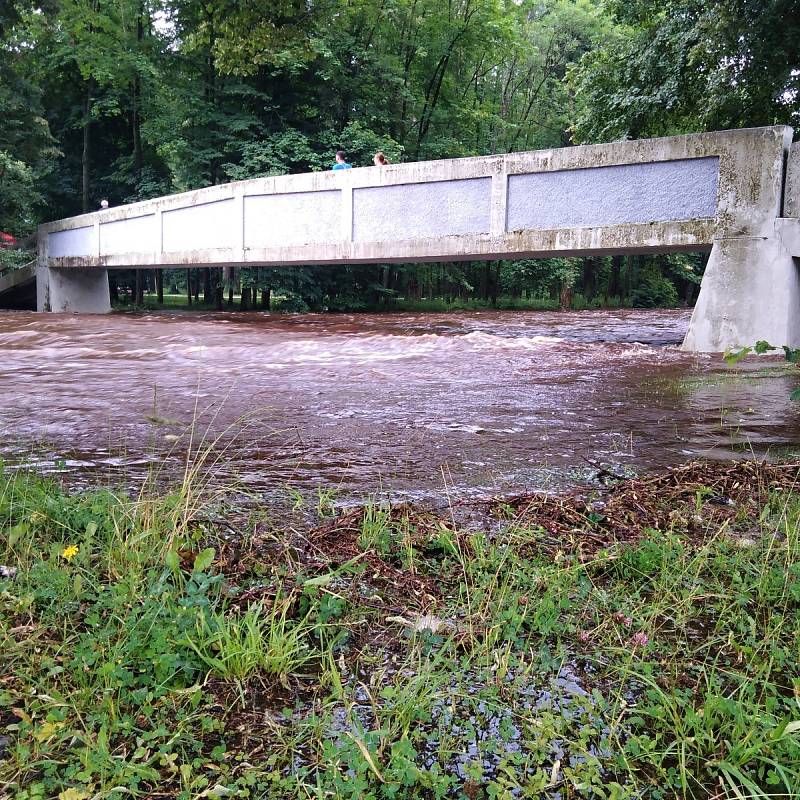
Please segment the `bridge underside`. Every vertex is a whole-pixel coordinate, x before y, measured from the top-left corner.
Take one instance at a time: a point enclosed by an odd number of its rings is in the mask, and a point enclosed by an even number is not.
[[[28,266],[11,271],[4,275],[0,275],[0,306],[9,309],[31,310],[37,308],[36,284],[36,266]]]
[[[602,236],[603,232],[587,231],[584,241],[561,241],[551,247],[544,241],[535,242],[522,240],[509,243],[487,241],[452,249],[447,253],[442,253],[440,248],[417,243],[413,247],[393,248],[392,254],[377,255],[372,248],[325,249],[318,248],[302,257],[295,253],[278,253],[273,250],[249,250],[244,254],[231,250],[214,249],[161,254],[151,257],[126,254],[110,257],[71,257],[50,259],[51,269],[102,269],[222,267],[271,267],[363,264],[424,263],[582,257],[657,254],[680,252],[709,252],[713,245],[710,234],[706,243],[697,238],[698,226],[692,225],[692,236],[663,237],[673,244],[633,243],[639,238],[631,234],[626,245],[612,243],[625,236],[622,231],[614,231],[611,237]],[[517,249],[502,244],[519,245]]]
[[[791,144],[791,128],[775,127],[473,158],[258,179],[213,187],[107,210],[41,226],[37,305],[41,310],[108,312],[107,268],[277,266],[358,263],[394,263],[612,255],[638,253],[710,250],[711,255],[685,345],[686,349],[716,351],[765,339],[800,347],[800,286],[795,258],[800,257],[800,151]]]

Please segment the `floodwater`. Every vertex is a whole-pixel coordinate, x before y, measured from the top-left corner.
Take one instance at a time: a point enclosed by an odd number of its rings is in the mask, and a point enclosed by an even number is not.
[[[779,359],[750,359],[734,372],[717,355],[683,354],[678,348],[688,324],[689,311],[620,310],[573,312],[463,312],[449,314],[303,315],[164,313],[79,316],[0,312],[0,454],[9,464],[66,473],[77,483],[140,481],[151,469],[169,477],[180,475],[188,450],[210,447],[204,470],[221,484],[235,482],[260,492],[291,487],[306,491],[319,485],[358,495],[384,491],[411,497],[481,494],[555,488],[590,474],[599,463],[620,471],[656,468],[695,458],[777,454],[800,443],[800,412],[788,397],[799,381]]]

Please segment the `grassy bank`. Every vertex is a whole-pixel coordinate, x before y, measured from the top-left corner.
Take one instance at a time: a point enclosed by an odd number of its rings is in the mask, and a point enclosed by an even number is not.
[[[546,298],[518,298],[500,296],[495,303],[488,300],[460,299],[447,300],[438,298],[417,300],[413,299],[399,298],[375,305],[360,303],[352,307],[332,308],[331,311],[348,313],[354,311],[371,313],[392,312],[421,313],[439,313],[457,311],[496,310],[539,311],[556,311],[560,309],[559,301]],[[185,294],[165,294],[163,302],[159,303],[156,294],[144,294],[142,310],[152,310],[215,311],[215,305],[197,301],[189,305]],[[570,306],[572,310],[623,308],[619,297],[605,298],[598,297],[589,302],[581,294],[573,296]],[[296,303],[290,298],[274,295],[271,306],[272,313],[298,311]],[[226,296],[223,310],[241,310],[241,297],[236,295],[232,306],[228,305]],[[115,308],[129,310],[137,308],[126,302],[120,302]],[[250,310],[261,311],[257,308]]]
[[[295,521],[274,526],[263,511],[246,514],[196,497],[189,483],[169,496],[128,498],[107,491],[73,495],[29,475],[0,476],[0,797],[75,800],[110,797],[253,798],[790,797],[800,794],[800,494],[794,491],[800,472],[792,467],[693,464],[663,475],[616,484],[590,497],[521,496],[454,507],[445,515],[377,504],[335,513],[327,504],[297,509]]]

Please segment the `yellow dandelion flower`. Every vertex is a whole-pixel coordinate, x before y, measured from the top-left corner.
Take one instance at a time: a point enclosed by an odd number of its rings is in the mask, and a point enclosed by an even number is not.
[[[77,554],[79,550],[78,546],[74,545],[69,545],[61,552],[61,557],[68,562]]]

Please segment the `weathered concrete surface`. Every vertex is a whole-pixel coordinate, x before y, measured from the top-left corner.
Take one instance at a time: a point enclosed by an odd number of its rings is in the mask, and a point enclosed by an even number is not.
[[[800,346],[800,281],[797,265],[779,236],[767,239],[742,237],[722,239],[713,246],[683,349],[717,352],[754,344],[759,340],[766,340],[775,345]]]
[[[784,247],[793,258],[800,259],[800,219],[796,218],[781,218],[776,221],[776,232],[780,239]]]
[[[226,266],[391,262],[596,255],[711,249],[712,253],[684,347],[712,352],[771,337],[782,344],[800,345],[800,307],[791,231],[776,227],[782,216],[800,216],[800,151],[791,147],[792,129],[780,126],[479,157],[257,179],[207,188],[71,218],[40,227],[40,269],[103,270],[109,267]],[[70,300],[70,291],[62,276],[58,305],[86,306],[85,293]],[[95,306],[105,309],[105,296]]]
[[[41,226],[42,239],[49,243],[48,267],[112,267],[214,265],[270,265],[413,261],[687,250],[710,247],[717,227],[718,174],[738,141],[759,135],[753,131],[738,131],[480,157],[265,178],[216,186],[84,215]],[[579,197],[561,190],[578,183]]]
[[[788,217],[800,218],[800,142],[792,144],[789,151],[787,161],[783,216]]]
[[[107,269],[63,269],[38,266],[36,275],[37,301],[37,310],[66,313],[109,313],[111,309]]]
[[[353,190],[353,242],[381,242],[429,239],[450,236],[490,234],[491,177],[486,177],[357,188]]]
[[[508,229],[547,229],[693,219],[714,217],[716,212],[719,168],[719,157],[710,157],[670,161],[514,175],[509,176]]]
[[[797,266],[787,248],[777,224],[784,206],[784,169],[792,142],[792,129],[787,127],[761,128],[755,138],[741,140],[720,167],[720,194],[717,213],[718,228],[683,348],[687,350],[716,352],[754,344],[758,340],[765,339],[776,345],[800,346],[800,283]]]
[[[342,235],[341,225],[342,209],[341,191],[328,190],[315,192],[300,192],[284,194],[244,196],[244,229],[247,246],[265,248],[320,243],[338,240]]]

